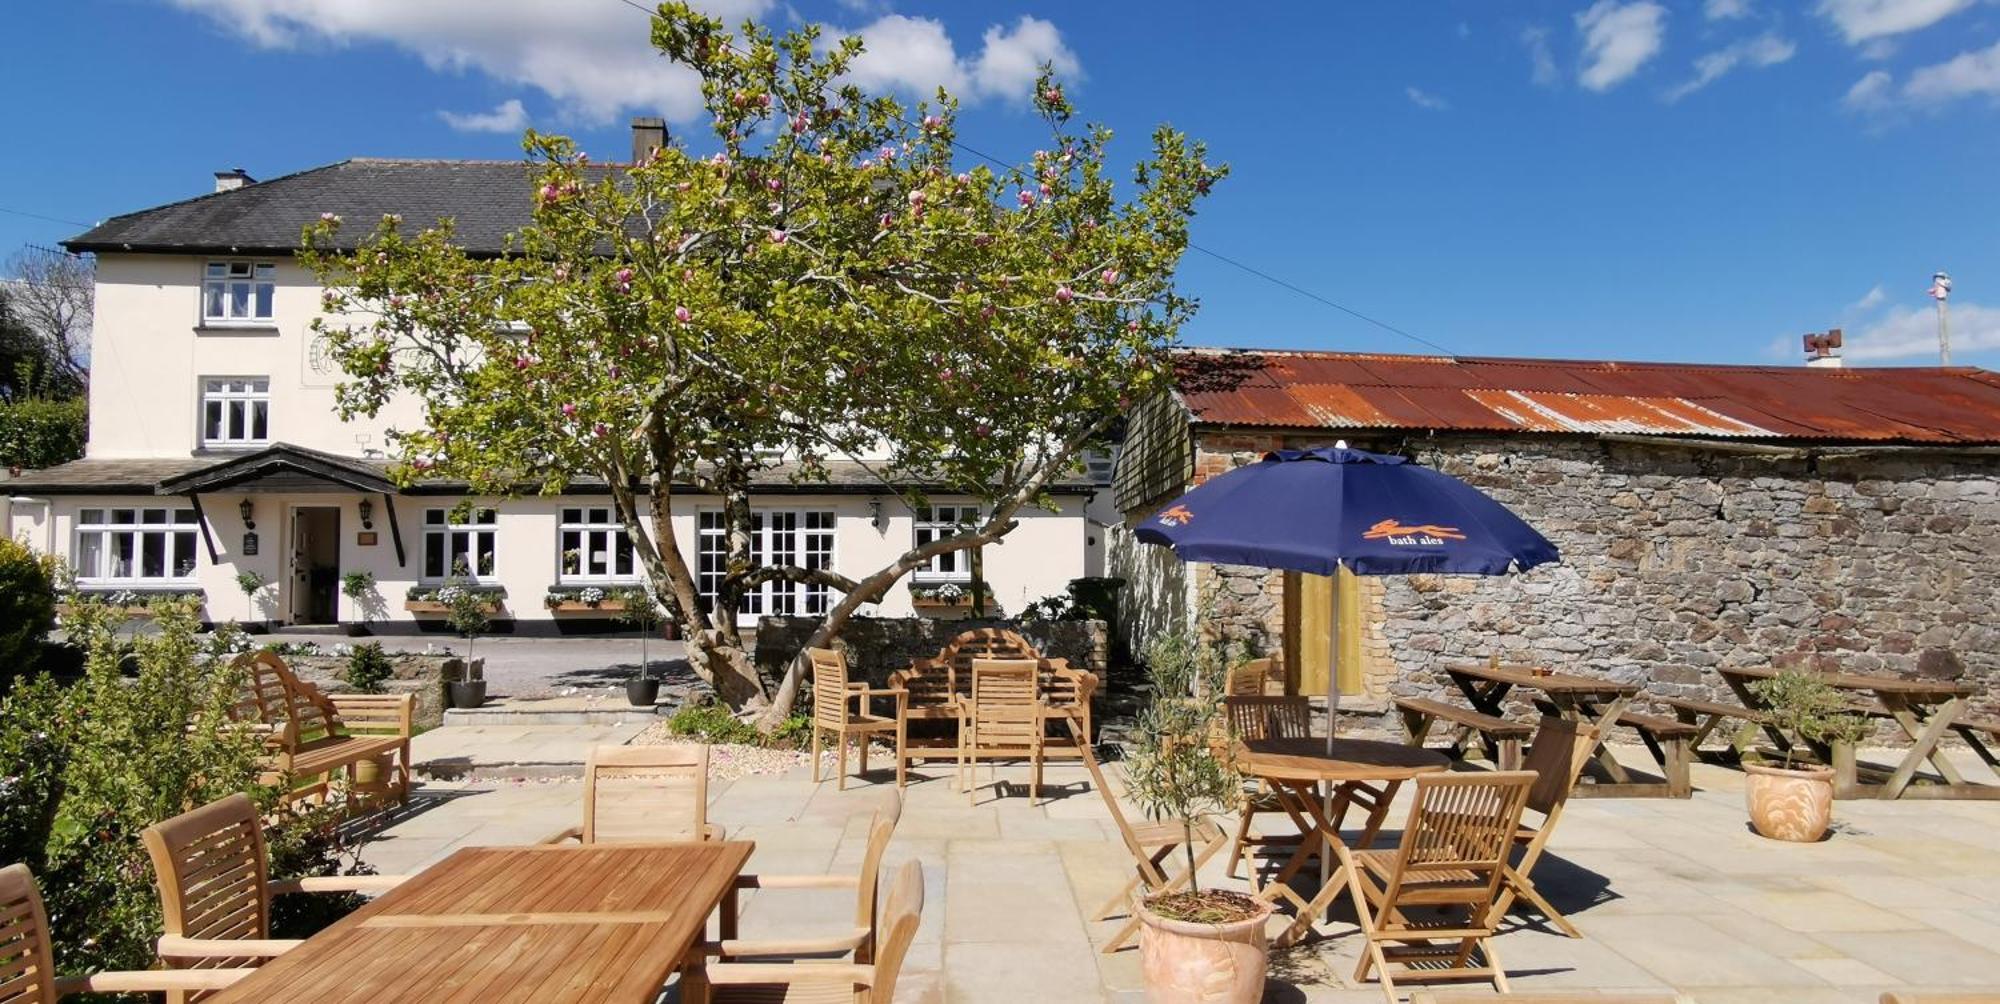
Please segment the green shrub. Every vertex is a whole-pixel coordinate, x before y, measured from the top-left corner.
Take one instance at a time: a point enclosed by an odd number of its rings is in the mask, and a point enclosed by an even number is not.
[[[786,718],[773,732],[769,738],[769,745],[802,748],[809,746],[811,739],[812,721],[809,715],[798,714]]]
[[[0,694],[7,690],[15,676],[32,670],[40,657],[47,633],[55,626],[55,578],[57,563],[53,557],[37,554],[23,542],[0,537]]]
[[[379,693],[383,691],[382,683],[393,676],[393,665],[380,643],[370,642],[355,646],[348,659],[343,678],[347,684],[364,693]]]
[[[718,704],[704,702],[684,704],[668,720],[668,729],[672,734],[711,743],[761,744],[762,738],[754,726],[735,717],[728,708]]]
[[[227,716],[243,685],[226,649],[199,634],[199,607],[191,600],[155,603],[154,630],[122,640],[113,633],[123,618],[100,600],[77,598],[64,627],[87,653],[84,678],[64,690],[45,677],[26,682],[0,704],[0,754],[7,797],[0,799],[0,855],[36,865],[56,932],[59,970],[147,968],[162,925],[150,867],[140,836],[145,826],[239,790],[251,793],[266,813],[274,810],[278,792],[257,786],[260,742],[256,734],[231,726]],[[346,853],[324,814],[307,813],[267,829],[276,878],[320,870]],[[293,937],[321,918],[309,913],[288,920]],[[121,673],[121,662],[136,670],[132,679]]]
[[[82,457],[87,430],[87,402],[83,397],[58,400],[30,399],[0,404],[0,466],[33,469],[53,466]]]

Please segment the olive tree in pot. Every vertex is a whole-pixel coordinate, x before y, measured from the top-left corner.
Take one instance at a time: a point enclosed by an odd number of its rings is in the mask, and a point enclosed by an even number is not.
[[[1241,795],[1242,781],[1227,746],[1212,742],[1221,729],[1221,706],[1226,660],[1223,652],[1184,631],[1156,638],[1145,653],[1152,695],[1137,721],[1134,740],[1126,747],[1127,792],[1151,818],[1175,820],[1183,826],[1190,883],[1186,891],[1152,895],[1139,905],[1141,963],[1150,999],[1157,1004],[1252,1004],[1262,997],[1268,963],[1267,922],[1272,904],[1242,893],[1201,888],[1194,872],[1194,832],[1207,814],[1232,809]]]
[[[624,607],[620,619],[635,626],[638,630],[641,653],[638,675],[626,681],[628,703],[636,707],[651,708],[656,704],[661,680],[650,672],[649,637],[658,629],[663,611],[649,585],[632,589],[621,597]]]
[[[358,619],[345,625],[349,636],[361,637],[370,634],[368,624],[382,607],[382,601],[376,590],[376,580],[374,575],[367,571],[352,571],[341,575],[341,593],[350,599]]]
[[[449,682],[450,703],[453,708],[469,709],[479,707],[485,702],[486,690],[482,664],[474,656],[476,638],[490,627],[487,599],[476,590],[469,589],[460,581],[454,579],[438,590],[435,599],[445,607],[447,625],[468,641],[463,671],[460,678]]]
[[[1814,842],[1823,838],[1831,822],[1834,771],[1822,764],[1794,765],[1797,752],[1809,742],[1857,741],[1866,734],[1866,720],[1850,712],[1843,694],[1813,672],[1789,670],[1750,684],[1751,690],[1765,706],[1772,724],[1789,742],[1780,766],[1746,761],[1746,804],[1753,828],[1764,837],[1795,842]]]
[[[258,595],[269,583],[269,579],[260,572],[253,570],[245,570],[237,574],[236,582],[246,598],[246,607],[249,615],[241,625],[245,633],[253,633],[265,629],[266,625],[257,618]]]

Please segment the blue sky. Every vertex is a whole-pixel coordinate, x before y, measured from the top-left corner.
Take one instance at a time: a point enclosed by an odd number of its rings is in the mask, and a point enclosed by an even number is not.
[[[1064,66],[1083,114],[1118,129],[1127,159],[1161,120],[1200,136],[1235,172],[1200,212],[1196,242],[1461,354],[1796,363],[1799,333],[1844,325],[1855,363],[1934,364],[1929,273],[1952,272],[1955,361],[2000,368],[2000,3],[1995,0],[1766,0],[1217,4],[1193,0],[1072,3],[708,0],[713,9],[781,24],[805,18],[870,38],[872,83],[925,90],[941,81],[971,95],[960,137],[1002,158],[1025,155],[1042,137],[1019,101],[1027,68],[1045,58]],[[644,16],[613,0],[82,0],[18,11],[0,45],[0,91],[9,94],[10,155],[0,165],[0,253],[69,236],[90,221],[207,191],[212,171],[238,165],[263,178],[355,155],[516,158],[520,125],[573,133],[599,157],[623,155],[629,115],[662,112],[685,131],[693,109],[687,84],[646,51]],[[1426,347],[1193,252],[1180,278],[1204,309],[1184,335],[1193,343],[1406,352]]]

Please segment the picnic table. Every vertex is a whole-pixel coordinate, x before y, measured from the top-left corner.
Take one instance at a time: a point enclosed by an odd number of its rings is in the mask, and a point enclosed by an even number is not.
[[[1955,733],[2000,778],[2000,763],[1984,740],[2000,737],[2000,724],[1966,718],[1967,698],[1979,693],[1975,686],[1957,681],[1821,672],[1818,677],[1837,689],[1870,698],[1873,702],[1857,706],[1858,713],[1893,720],[1913,744],[1894,768],[1857,762],[1855,743],[1845,740],[1832,744],[1809,742],[1813,755],[1834,768],[1836,799],[1923,797],[1932,798],[2000,798],[2000,786],[1967,781],[1938,744],[1949,733]],[[1747,709],[1768,714],[1769,706],[1758,698],[1749,684],[1778,675],[1780,670],[1763,667],[1730,667],[1717,670]],[[1790,742],[1767,718],[1759,723],[1780,750],[1788,749]],[[1927,761],[1934,783],[1914,784]]]
[[[1482,663],[1447,666],[1446,673],[1471,706],[1469,716],[1457,716],[1431,706],[1442,702],[1399,701],[1414,742],[1421,742],[1434,718],[1463,719],[1457,744],[1477,734],[1501,769],[1515,769],[1520,764],[1518,745],[1528,727],[1505,719],[1505,700],[1516,688],[1536,693],[1533,703],[1543,712],[1591,726],[1606,734],[1616,725],[1636,729],[1662,770],[1658,779],[1639,776],[1620,763],[1609,748],[1601,743],[1592,759],[1597,771],[1582,776],[1574,793],[1579,796],[1690,797],[1692,792],[1687,739],[1693,730],[1674,720],[1636,714],[1628,706],[1642,690],[1639,684],[1518,665]],[[1490,723],[1520,731],[1500,734]],[[1512,749],[1501,750],[1503,741]]]
[[[1277,940],[1281,947],[1297,942],[1328,909],[1344,887],[1343,874],[1324,875],[1320,890],[1309,900],[1300,897],[1287,883],[1316,855],[1325,863],[1334,860],[1334,845],[1342,843],[1339,826],[1358,785],[1379,785],[1359,847],[1369,845],[1401,784],[1421,774],[1449,770],[1450,760],[1442,753],[1398,743],[1355,739],[1296,738],[1251,739],[1238,744],[1236,765],[1245,775],[1265,780],[1285,811],[1311,826],[1280,871],[1256,891],[1266,901],[1288,900],[1298,911],[1294,922]],[[1321,785],[1334,787],[1332,797],[1321,799]]]
[[[686,959],[696,963],[687,978],[699,988],[699,942],[709,917],[729,896],[754,844],[727,842],[469,848],[458,851],[210,998],[212,1004],[424,1001],[445,1004],[512,1001],[653,1004],[671,972]]]

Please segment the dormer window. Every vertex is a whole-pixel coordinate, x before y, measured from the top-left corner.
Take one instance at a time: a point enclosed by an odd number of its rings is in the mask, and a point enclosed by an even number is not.
[[[211,324],[252,324],[271,321],[273,315],[273,302],[275,283],[275,264],[244,261],[217,261],[206,263],[203,290],[203,322]]]

